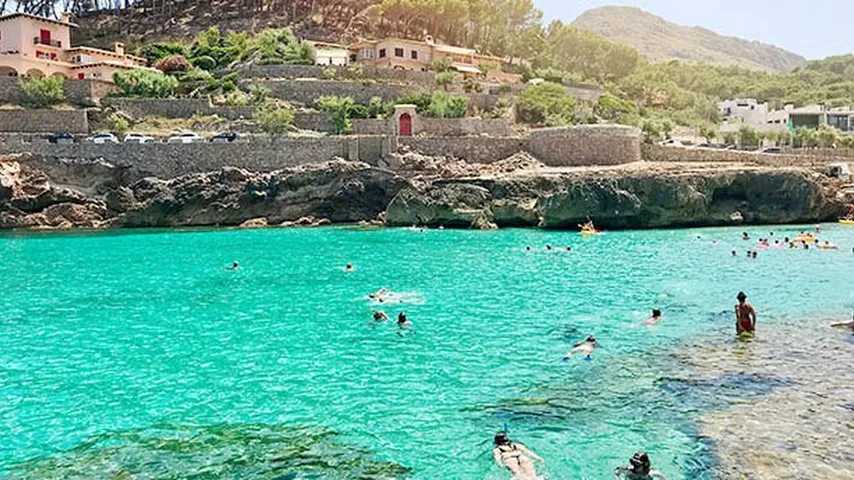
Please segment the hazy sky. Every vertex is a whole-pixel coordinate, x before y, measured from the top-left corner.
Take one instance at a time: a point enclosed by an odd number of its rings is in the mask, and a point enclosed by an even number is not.
[[[630,0],[533,0],[544,13],[547,21],[558,19],[570,22],[587,9],[608,5],[629,5],[638,7],[678,24],[704,27],[722,34],[773,44],[812,59],[821,58],[832,55],[854,53],[854,0]]]

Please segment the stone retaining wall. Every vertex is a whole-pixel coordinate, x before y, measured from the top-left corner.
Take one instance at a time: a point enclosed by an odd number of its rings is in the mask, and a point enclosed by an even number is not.
[[[181,175],[215,170],[227,166],[249,169],[255,171],[270,171],[296,165],[325,162],[337,157],[353,160],[359,160],[376,165],[387,150],[383,137],[338,136],[318,138],[283,138],[272,141],[240,142],[220,144],[203,143],[191,144],[104,144],[78,143],[66,145],[52,144],[42,140],[24,144],[19,137],[11,138],[4,143],[0,143],[0,154],[28,152],[38,155],[71,159],[102,159],[113,164],[135,168],[143,174],[163,178],[170,178]]]
[[[192,99],[186,98],[170,99],[107,98],[102,101],[103,105],[115,108],[135,118],[154,117],[189,119],[196,115],[204,116],[215,115],[229,120],[250,119],[254,117],[255,107],[245,107],[214,105],[207,99]],[[328,116],[321,112],[295,112],[294,124],[298,129],[311,130],[330,133],[334,131],[334,127]]]
[[[65,80],[64,86],[66,101],[73,104],[87,106],[99,103],[102,98],[115,91],[116,87],[111,83],[98,80]],[[20,79],[12,77],[0,77],[0,103],[19,104],[23,101],[23,95],[20,85]]]
[[[612,125],[589,125],[563,128],[550,128],[535,130],[530,133],[529,152],[548,166],[560,166],[615,165],[641,161],[641,133],[637,128]]]
[[[334,79],[372,79],[431,87],[435,86],[435,73],[384,68],[363,65],[355,68],[351,67],[304,65],[255,65],[238,70],[241,78],[292,79],[325,79],[325,71],[335,71]]]
[[[526,137],[397,137],[398,145],[407,147],[422,154],[432,156],[446,156],[464,160],[470,163],[482,163],[487,164],[502,160],[515,154],[526,150],[528,141]]]
[[[80,134],[89,133],[89,127],[87,114],[84,110],[17,109],[15,110],[0,110],[0,132],[41,133],[66,132]]]
[[[437,137],[451,136],[450,137],[485,135],[496,137],[501,136],[515,136],[511,123],[506,119],[460,118],[456,119],[446,118],[428,118],[419,115],[413,125],[415,135],[421,135]],[[352,119],[353,133],[358,134],[386,134],[393,135],[395,131],[393,120],[379,119]]]
[[[819,155],[789,154],[766,154],[734,150],[674,147],[648,144],[643,144],[642,149],[643,158],[648,161],[665,162],[714,163],[751,163],[778,167],[793,166],[819,166],[835,162],[850,162],[851,158]]]
[[[290,102],[306,105],[313,105],[317,99],[323,96],[339,96],[350,97],[357,103],[368,103],[373,97],[378,97],[385,101],[393,101],[411,92],[413,87],[365,82],[352,82],[329,80],[263,80],[252,82],[270,90],[273,97]]]

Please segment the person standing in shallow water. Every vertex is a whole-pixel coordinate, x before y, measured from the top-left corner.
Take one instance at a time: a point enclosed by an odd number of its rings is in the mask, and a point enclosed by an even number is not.
[[[512,473],[512,480],[536,480],[538,479],[533,461],[543,462],[544,460],[522,444],[511,441],[506,432],[499,432],[494,437],[494,441],[493,456],[496,464],[500,467],[505,468]]]
[[[629,465],[618,467],[614,473],[616,479],[637,480],[665,480],[664,475],[657,471],[652,469],[649,456],[643,452],[636,452],[629,461]]]
[[[738,303],[735,307],[736,325],[737,335],[741,335],[746,333],[751,335],[755,333],[756,317],[756,312],[753,306],[745,300],[748,298],[744,292],[739,292],[737,296]]]

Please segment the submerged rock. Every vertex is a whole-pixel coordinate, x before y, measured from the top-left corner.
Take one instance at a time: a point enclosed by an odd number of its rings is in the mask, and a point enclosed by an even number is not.
[[[360,447],[342,443],[335,432],[323,428],[280,425],[250,424],[224,424],[207,426],[159,425],[148,428],[107,433],[90,438],[74,448],[48,457],[35,459],[15,466],[10,473],[9,479],[67,480],[105,478],[249,478],[263,480],[308,478],[386,480],[405,478],[411,472],[408,468],[392,462],[375,460],[372,452]]]

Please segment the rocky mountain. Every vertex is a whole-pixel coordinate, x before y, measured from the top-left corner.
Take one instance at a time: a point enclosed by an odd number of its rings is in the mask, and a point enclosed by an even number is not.
[[[632,46],[651,61],[665,61],[675,59],[684,61],[737,66],[765,71],[786,72],[805,65],[806,59],[798,55],[775,46],[733,37],[724,36],[704,28],[678,25],[635,7],[622,7],[610,6],[589,10],[578,17],[572,24],[578,28],[602,35],[610,40]]]

